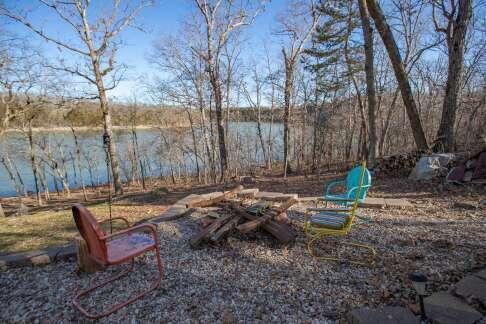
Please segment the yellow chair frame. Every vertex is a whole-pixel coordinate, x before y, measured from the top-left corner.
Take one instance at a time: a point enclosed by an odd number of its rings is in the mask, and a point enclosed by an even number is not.
[[[309,254],[316,259],[346,262],[363,265],[374,265],[376,255],[376,251],[373,247],[359,243],[351,242],[343,242],[343,244],[366,250],[370,255],[369,260],[351,259],[329,256],[315,256],[313,249],[313,244],[318,240],[326,236],[346,236],[351,229],[356,213],[365,171],[366,169],[366,162],[363,160],[356,197],[351,208],[308,208],[305,213],[304,224],[304,232],[308,239],[308,243],[307,246]],[[313,224],[311,221],[312,212],[320,212],[322,211],[326,211],[343,214],[349,216],[347,221],[343,228],[339,229],[335,229],[327,227],[324,225]]]

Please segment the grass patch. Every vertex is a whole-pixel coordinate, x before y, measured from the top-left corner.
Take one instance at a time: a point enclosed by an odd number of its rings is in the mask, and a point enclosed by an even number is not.
[[[77,233],[77,229],[72,216],[71,209],[57,211],[46,211],[24,216],[0,218],[0,254],[6,254],[41,249],[51,246],[68,244]],[[154,217],[159,208],[152,206],[118,206],[116,205],[112,207],[112,213],[113,217],[119,216],[127,218],[130,223],[143,219]],[[108,204],[104,203],[103,204],[91,205],[88,209],[100,220],[107,219],[109,216]],[[120,224],[114,223],[114,228],[120,227]]]

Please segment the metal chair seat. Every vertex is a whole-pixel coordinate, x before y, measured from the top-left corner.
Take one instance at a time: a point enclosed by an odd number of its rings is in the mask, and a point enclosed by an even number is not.
[[[149,250],[154,248],[155,244],[154,239],[144,234],[140,233],[132,233],[125,236],[120,237],[107,242],[107,254],[109,263],[115,264],[123,262],[132,258],[140,255]]]
[[[312,225],[320,227],[335,229],[343,229],[349,220],[350,215],[346,213],[324,212],[319,212],[311,216],[309,220]]]

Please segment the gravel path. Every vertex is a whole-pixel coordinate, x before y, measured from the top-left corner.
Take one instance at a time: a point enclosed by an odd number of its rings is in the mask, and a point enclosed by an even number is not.
[[[432,291],[447,288],[449,284],[458,280],[467,272],[486,264],[486,209],[469,210],[453,209],[443,201],[425,198],[414,211],[378,210],[359,210],[373,219],[372,223],[363,223],[353,227],[349,238],[373,245],[378,249],[379,260],[374,268],[314,260],[306,252],[305,238],[301,232],[299,218],[305,206],[296,206],[289,215],[300,234],[293,245],[286,247],[276,245],[271,237],[259,232],[243,237],[234,235],[218,246],[205,246],[195,250],[189,247],[188,240],[198,229],[197,220],[204,213],[198,212],[178,220],[160,225],[161,250],[166,272],[161,288],[133,304],[102,320],[104,322],[215,322],[299,322],[306,321],[323,323],[336,321],[352,308],[365,305],[408,305],[413,303],[413,294],[406,278],[410,271],[419,269],[429,276]],[[57,263],[38,268],[11,269],[0,273],[0,322],[44,321],[69,322],[80,320],[80,315],[71,305],[72,294],[79,286],[87,287],[90,276],[76,274],[75,261]],[[85,302],[97,309],[147,286],[155,269],[155,260],[150,256],[137,261],[135,272]]]

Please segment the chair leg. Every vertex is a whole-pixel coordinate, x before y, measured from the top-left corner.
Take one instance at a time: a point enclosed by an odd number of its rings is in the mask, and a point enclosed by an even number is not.
[[[308,251],[311,256],[319,260],[328,260],[342,262],[348,262],[354,264],[369,266],[373,266],[375,262],[376,255],[376,251],[373,247],[358,243],[350,242],[342,242],[343,245],[347,245],[363,249],[369,253],[368,262],[358,259],[351,259],[343,258],[328,256],[317,256],[314,254],[313,245],[316,241],[324,236],[316,234],[315,236],[311,237],[308,243]]]
[[[150,288],[132,297],[126,301],[117,304],[108,310],[104,312],[100,313],[91,313],[81,306],[79,302],[80,298],[95,290],[108,284],[120,278],[133,270],[134,259],[131,260],[131,264],[129,268],[116,276],[109,279],[101,283],[84,290],[79,291],[73,298],[73,305],[85,316],[92,319],[98,319],[107,316],[135,301],[147,294],[158,288],[160,285],[161,280],[163,276],[163,265],[161,260],[160,253],[158,245],[155,247],[155,251],[157,262],[157,266],[159,274],[156,279],[153,283]]]

